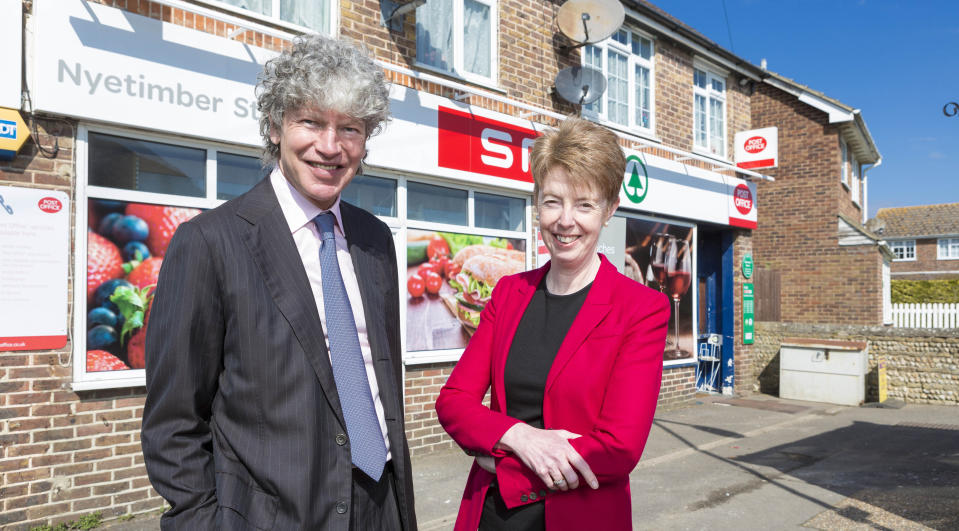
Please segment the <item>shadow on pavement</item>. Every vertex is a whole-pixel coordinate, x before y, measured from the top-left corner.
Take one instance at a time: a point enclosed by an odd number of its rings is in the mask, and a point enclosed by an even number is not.
[[[868,504],[911,521],[937,529],[959,529],[959,426],[885,425],[859,421],[849,426],[735,458],[737,462],[771,468],[806,482]],[[851,520],[876,526],[863,511],[850,507],[838,512]]]

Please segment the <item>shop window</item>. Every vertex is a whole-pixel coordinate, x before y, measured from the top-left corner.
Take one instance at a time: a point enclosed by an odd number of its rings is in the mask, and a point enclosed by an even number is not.
[[[894,261],[913,261],[916,259],[915,250],[915,240],[901,240],[897,241],[891,241],[890,246],[894,255]]]
[[[260,159],[256,157],[239,155],[229,153],[217,152],[217,199],[228,200],[240,195],[248,190],[266,175],[267,170],[263,169]]]
[[[652,133],[653,125],[653,92],[651,83],[653,68],[653,44],[651,39],[629,30],[622,29],[603,42],[585,46],[583,54],[583,64],[602,70],[607,79],[607,89],[599,100],[584,107],[585,115],[603,122]]]
[[[400,186],[406,189],[406,216],[384,221],[397,225],[397,247],[405,246],[406,266],[402,284],[405,319],[404,359],[408,363],[428,363],[458,360],[475,329],[478,317],[499,277],[527,270],[530,263],[531,234],[526,230],[531,201],[528,196],[513,196],[465,187],[439,186],[400,178]]]
[[[959,259],[959,238],[939,238],[937,246],[937,259],[942,260],[946,260]]]
[[[409,182],[407,188],[407,200],[408,218],[413,220],[428,221],[436,223],[459,225],[468,225],[468,190],[458,189],[413,182]]]
[[[347,188],[343,191],[341,196],[344,201],[360,207],[378,216],[397,218],[397,202],[396,198],[397,184],[396,180],[392,179],[361,175],[354,178]]]
[[[224,6],[234,11],[246,14],[254,13],[272,21],[282,21],[325,34],[331,34],[332,7],[339,6],[327,0],[201,0],[210,4]]]
[[[726,121],[725,117],[726,83],[724,78],[718,74],[704,69],[694,68],[693,84],[694,100],[694,149],[707,152],[718,157],[726,157],[725,142]]]
[[[472,81],[494,84],[496,67],[496,3],[492,0],[430,0],[416,9],[416,39],[417,63],[443,72],[456,75]]]
[[[74,390],[143,385],[144,343],[153,286],[174,231],[179,224],[248,190],[266,174],[253,150],[247,154],[222,152],[218,146],[195,141],[184,142],[164,137],[135,137],[118,130],[80,126],[77,143],[77,254],[74,291]]]
[[[203,198],[206,194],[206,150],[97,133],[89,133],[89,185],[144,192],[150,192]]]
[[[474,196],[475,214],[475,223],[477,227],[502,230],[525,231],[525,200],[518,198],[476,192]]]

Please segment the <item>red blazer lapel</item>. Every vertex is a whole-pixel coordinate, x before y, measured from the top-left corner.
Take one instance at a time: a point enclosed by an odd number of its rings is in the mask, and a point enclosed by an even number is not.
[[[514,336],[520,321],[533,296],[537,287],[551,265],[547,263],[546,265],[530,272],[516,277],[515,295],[507,299],[508,303],[505,307],[496,309],[503,317],[501,323],[496,326],[493,353],[494,352],[492,381],[495,394],[495,403],[500,404],[504,413],[506,403],[505,398],[504,379],[505,365]],[[512,286],[503,286],[509,288]]]
[[[549,372],[544,392],[547,396],[555,379],[589,335],[610,311],[613,281],[612,277],[616,272],[616,268],[600,253],[601,265],[592,286],[582,307],[562,343]]]

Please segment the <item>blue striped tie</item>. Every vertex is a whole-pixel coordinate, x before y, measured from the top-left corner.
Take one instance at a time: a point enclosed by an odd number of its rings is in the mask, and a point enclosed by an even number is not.
[[[387,452],[375,409],[352,310],[338,264],[334,236],[334,215],[326,211],[314,218],[314,222],[321,235],[320,259],[327,334],[330,348],[332,368],[349,438],[352,463],[373,479],[378,481],[385,465]]]

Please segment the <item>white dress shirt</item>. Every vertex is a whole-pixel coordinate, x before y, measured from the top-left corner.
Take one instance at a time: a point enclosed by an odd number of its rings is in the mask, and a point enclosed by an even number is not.
[[[288,224],[311,286],[325,338],[328,352],[329,348],[322,285],[322,274],[319,255],[321,243],[321,236],[313,221],[316,216],[326,211],[322,210],[307,199],[289,183],[277,165],[270,175],[271,183],[284,216]],[[336,222],[334,233],[336,248],[336,254],[341,274],[351,306],[376,413],[387,450],[387,461],[391,458],[386,421],[374,368],[361,296],[353,264],[344,233],[340,209],[340,199],[338,198],[329,210],[334,215]]]

